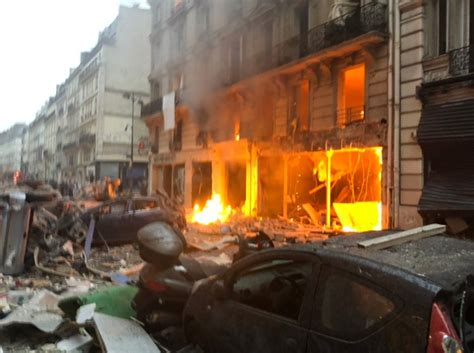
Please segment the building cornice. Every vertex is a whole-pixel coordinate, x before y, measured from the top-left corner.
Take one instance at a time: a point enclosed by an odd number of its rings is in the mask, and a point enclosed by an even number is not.
[[[399,8],[401,13],[405,12],[424,6],[424,0],[402,0],[400,3]]]

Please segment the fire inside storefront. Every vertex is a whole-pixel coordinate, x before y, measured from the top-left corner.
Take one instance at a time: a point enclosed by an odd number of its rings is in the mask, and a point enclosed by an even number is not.
[[[292,4],[274,5],[270,8],[257,8],[245,28],[237,28],[230,23],[224,29],[216,50],[205,41],[198,41],[194,48],[186,40],[181,55],[170,53],[174,70],[156,68],[150,79],[155,97],[141,112],[149,128],[152,148],[150,179],[151,191],[161,190],[180,201],[189,212],[189,221],[203,224],[222,223],[238,216],[279,218],[313,225],[324,231],[358,232],[386,229],[389,223],[390,181],[389,168],[391,148],[388,135],[389,95],[388,73],[389,57],[387,35],[387,6],[379,1],[352,8],[345,7],[322,18],[306,0]],[[186,14],[199,9],[189,8],[172,16],[178,27],[169,26],[171,39],[182,21],[187,21]],[[291,6],[297,22],[288,22],[284,14],[290,10]],[[193,60],[186,60],[184,53],[188,50],[193,53]]]

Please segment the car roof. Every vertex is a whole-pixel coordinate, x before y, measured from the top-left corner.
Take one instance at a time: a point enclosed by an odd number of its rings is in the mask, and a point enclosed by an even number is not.
[[[372,232],[349,236],[340,236],[331,238],[326,241],[298,246],[301,250],[316,250],[321,249],[365,259],[402,269],[432,282],[447,290],[452,290],[469,275],[474,275],[474,242],[458,239],[445,235],[435,236],[395,246],[382,250],[370,250],[360,248],[357,243],[361,241],[397,232],[395,231],[385,231],[383,232]]]

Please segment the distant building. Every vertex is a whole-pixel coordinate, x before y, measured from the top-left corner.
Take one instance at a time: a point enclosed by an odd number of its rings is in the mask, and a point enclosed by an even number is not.
[[[27,125],[21,124],[17,124],[12,127],[6,131],[0,133],[0,176],[7,174],[12,173],[16,171],[21,170],[22,160],[22,154],[18,152],[22,151],[22,142],[23,136]]]
[[[49,99],[29,128],[26,143],[25,170],[34,177],[48,180],[84,183],[107,176],[125,178],[130,175],[132,116],[132,102],[128,97],[134,96],[133,110],[135,118],[133,122],[134,140],[134,162],[133,175],[146,177],[148,161],[148,155],[140,153],[138,145],[149,138],[145,123],[139,118],[141,105],[149,101],[149,88],[148,77],[151,59],[149,37],[151,25],[151,11],[135,7],[130,8],[121,6],[115,21],[100,34],[97,43],[91,51],[82,53],[80,65],[71,71],[69,77],[61,84],[57,86],[56,94]]]
[[[67,110],[66,115],[60,128],[65,137],[62,148],[64,155],[63,179],[75,179],[81,183],[93,179],[100,179],[106,176],[126,178],[128,172],[131,150],[132,101],[123,96],[133,93],[136,98],[134,105],[134,166],[138,174],[145,176],[147,169],[148,155],[139,155],[138,146],[141,140],[146,139],[148,134],[145,124],[139,119],[140,111],[139,101],[147,102],[149,84],[147,79],[150,66],[150,46],[148,38],[151,25],[151,16],[148,9],[120,7],[119,15],[115,21],[100,34],[98,43],[90,52],[82,53],[80,66],[74,71],[66,82]]]
[[[46,176],[45,173],[44,154],[45,144],[45,125],[46,113],[44,108],[38,113],[34,121],[28,126],[27,154],[28,166],[27,164],[26,172],[27,176],[32,178],[44,180]]]

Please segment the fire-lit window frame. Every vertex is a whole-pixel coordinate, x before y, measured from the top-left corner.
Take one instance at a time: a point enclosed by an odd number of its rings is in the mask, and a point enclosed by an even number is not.
[[[221,72],[223,75],[224,83],[228,84],[237,82],[241,79],[243,68],[244,48],[245,34],[235,34],[228,36],[222,40],[221,49],[221,53],[222,63]]]
[[[366,117],[367,110],[368,92],[368,77],[367,62],[360,62],[345,67],[340,69],[338,73],[337,80],[337,101],[336,118],[336,122],[338,126],[344,126],[356,122],[364,121]],[[344,74],[348,71],[356,69],[361,67],[365,68],[364,69],[364,82],[363,86],[364,90],[363,97],[363,104],[360,106],[349,107],[352,108],[360,108],[360,111],[357,115],[351,111],[349,111],[349,115],[345,104],[343,104],[345,96],[345,79]]]
[[[210,13],[210,8],[209,4],[203,3],[202,3],[198,6],[197,11],[197,20],[198,32],[198,36],[202,36],[207,34],[210,29],[210,20],[211,22]]]
[[[181,151],[183,147],[183,137],[184,121],[182,117],[176,117],[176,125],[173,131],[172,143],[173,145],[173,151]]]
[[[159,125],[156,125],[154,129],[154,134],[155,152],[157,155],[160,151],[160,138],[161,130]]]
[[[288,110],[288,125],[287,129],[290,134],[300,132],[305,132],[311,130],[311,120],[312,93],[312,84],[311,80],[307,78],[303,78],[296,81],[292,83],[288,86],[288,95],[289,99]],[[307,118],[306,126],[302,129],[301,122],[300,109],[298,105],[298,99],[299,93],[298,91],[303,84],[308,84],[307,93]],[[294,120],[294,115],[296,115],[296,122]],[[293,124],[297,122],[296,126]]]

